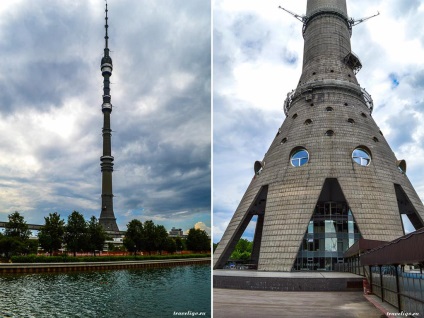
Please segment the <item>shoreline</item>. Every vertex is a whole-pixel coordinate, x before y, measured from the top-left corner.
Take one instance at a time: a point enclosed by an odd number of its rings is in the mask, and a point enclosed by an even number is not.
[[[162,268],[166,267],[190,265],[205,264],[211,264],[211,257],[207,257],[203,258],[170,259],[162,260],[151,260],[129,261],[117,261],[95,262],[77,262],[55,263],[0,263],[0,274],[38,273],[43,273],[87,271],[105,270],[114,269],[125,269],[148,268]]]

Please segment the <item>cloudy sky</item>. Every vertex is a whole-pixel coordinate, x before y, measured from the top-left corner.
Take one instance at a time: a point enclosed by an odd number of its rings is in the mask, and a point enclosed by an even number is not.
[[[254,161],[262,159],[284,119],[283,104],[286,94],[295,88],[300,77],[303,53],[302,23],[277,7],[281,6],[301,15],[306,13],[306,0],[271,0],[266,2],[251,0],[216,0],[214,6],[213,38],[214,116],[213,142],[214,146],[213,168],[214,242],[219,241],[252,177]],[[424,2],[417,0],[404,1],[392,0],[349,0],[348,5],[348,15],[356,19],[371,16],[379,11],[381,15],[353,27],[352,49],[361,59],[363,66],[357,77],[361,85],[372,95],[374,102],[373,116],[398,158],[407,160],[408,169],[407,174],[422,200],[424,199],[424,100]],[[244,237],[251,238],[254,230],[250,225]]]
[[[114,66],[111,89],[113,109],[112,116],[112,154],[115,158],[115,170],[113,174],[114,208],[119,228],[123,230],[131,219],[152,220],[170,230],[173,226],[187,230],[195,225],[210,232],[211,106],[211,65],[211,18],[209,1],[193,0],[109,0],[109,45]],[[87,219],[92,215],[99,216],[101,201],[100,157],[102,153],[102,80],[100,64],[104,46],[104,0],[20,0],[1,0],[0,9],[0,220],[7,220],[7,215],[14,211],[21,211],[28,223],[44,223],[44,216],[56,211],[65,219],[74,210],[81,212]]]

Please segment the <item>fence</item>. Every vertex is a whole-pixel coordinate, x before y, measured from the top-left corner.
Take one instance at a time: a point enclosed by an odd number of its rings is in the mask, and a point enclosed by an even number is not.
[[[390,266],[370,266],[370,281],[372,292],[386,302],[396,307],[400,311],[415,313],[424,313],[424,276],[422,273],[404,272],[400,266]]]

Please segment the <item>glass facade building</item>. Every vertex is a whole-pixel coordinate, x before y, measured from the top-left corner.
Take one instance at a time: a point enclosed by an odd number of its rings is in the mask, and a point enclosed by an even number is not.
[[[360,234],[357,226],[350,209],[346,202],[319,202],[316,206],[312,217],[309,223],[294,265],[294,270],[323,270],[330,271],[335,270],[335,264],[344,262],[342,254],[360,238]]]

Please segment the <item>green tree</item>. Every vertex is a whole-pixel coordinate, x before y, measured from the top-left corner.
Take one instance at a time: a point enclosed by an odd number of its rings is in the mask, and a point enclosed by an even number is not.
[[[180,251],[184,250],[185,242],[186,241],[180,238],[181,237],[176,237],[175,240],[176,246],[176,250],[179,251]]]
[[[38,252],[39,242],[37,239],[30,239],[26,241],[26,245],[25,245],[23,250],[24,254],[35,254]]]
[[[64,240],[68,250],[72,251],[75,258],[77,252],[85,249],[87,245],[86,243],[87,235],[87,224],[82,214],[74,210],[68,217],[67,225],[65,227],[65,235]]]
[[[156,244],[157,234],[156,227],[153,221],[149,220],[144,222],[143,226],[144,230],[144,235],[145,243],[144,248],[151,256],[151,252],[157,249],[157,242]]]
[[[24,252],[26,246],[25,246],[24,242],[17,237],[7,236],[3,236],[0,240],[0,254],[4,254],[7,259],[14,255],[20,254]]]
[[[177,247],[176,243],[174,239],[170,237],[168,237],[166,241],[166,243],[165,248],[164,248],[167,252],[172,254],[176,252],[177,248]]]
[[[251,258],[252,249],[254,244],[246,239],[241,238],[237,243],[235,248],[233,252],[230,257],[230,259],[239,260],[247,260]]]
[[[24,241],[28,239],[31,233],[31,232],[28,228],[28,226],[24,220],[24,217],[19,214],[19,212],[14,212],[8,216],[9,221],[6,223],[5,228],[5,236],[12,237],[16,237]]]
[[[102,251],[106,240],[106,233],[102,225],[100,225],[96,217],[92,216],[88,224],[87,232],[88,250],[92,252],[96,257],[96,250]]]
[[[120,251],[122,252],[128,250],[124,247],[126,246],[119,245],[121,246],[117,246],[117,245],[112,243],[108,243],[108,251],[114,252],[115,251]],[[108,238],[105,240],[109,240]]]
[[[168,233],[163,225],[156,225],[155,228],[155,246],[158,251],[159,249],[160,254],[162,254],[162,251],[167,249],[166,248],[168,243]]]
[[[252,251],[253,246],[253,242],[250,241],[246,239],[242,238],[237,242],[235,249],[241,253],[246,252],[251,253]]]
[[[191,228],[189,231],[186,242],[187,246],[188,249],[194,251],[198,252],[203,251],[210,251],[210,241],[207,234],[204,230]]]
[[[213,252],[215,252],[216,248],[217,248],[219,243],[213,243]]]
[[[249,260],[251,257],[251,253],[244,251],[246,252],[241,252],[236,250],[235,252],[234,250],[230,257],[231,260]]]
[[[2,232],[0,232],[0,259],[2,256],[3,253],[4,255],[3,246],[3,242],[4,236]]]
[[[144,247],[144,231],[142,222],[138,220],[134,219],[127,224],[127,230],[124,237],[123,244],[128,251],[133,252],[135,256],[137,252],[137,251],[141,251]]]
[[[39,243],[41,247],[51,255],[56,251],[60,249],[64,240],[65,226],[65,222],[61,219],[59,214],[56,212],[48,214],[50,215],[44,218],[45,220],[45,224],[41,229],[38,234]]]
[[[0,253],[4,254],[6,258],[10,258],[13,255],[26,254],[30,252],[34,248],[30,248],[34,244],[29,242],[29,237],[31,232],[28,228],[28,226],[24,220],[24,217],[19,214],[19,212],[14,212],[8,216],[8,221],[5,226],[4,234],[0,239]]]

